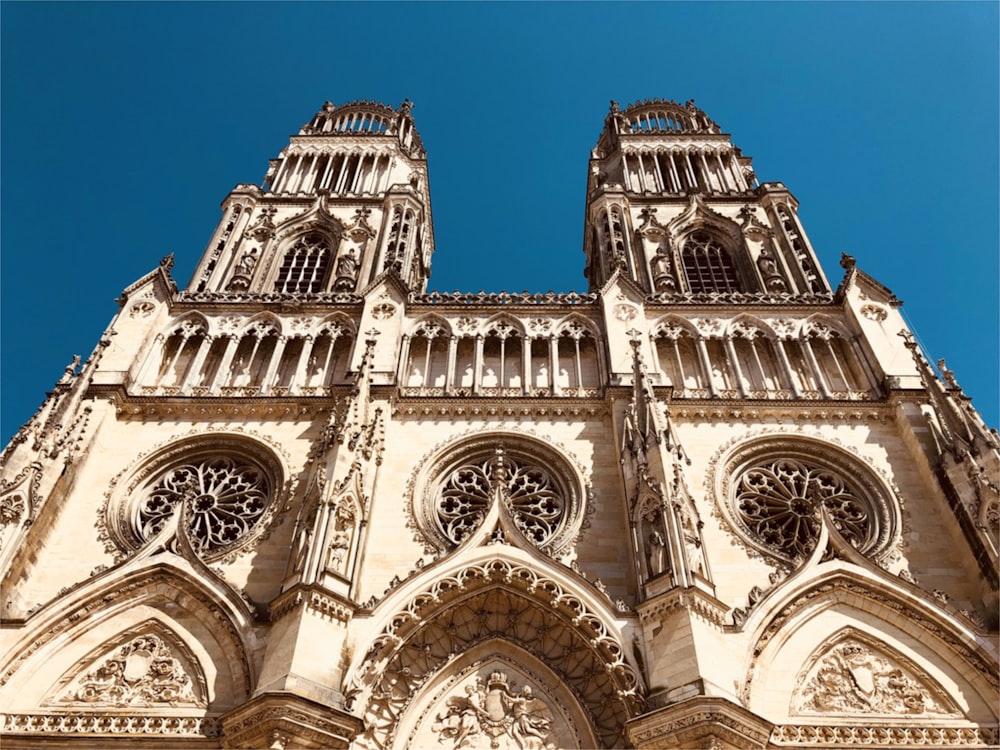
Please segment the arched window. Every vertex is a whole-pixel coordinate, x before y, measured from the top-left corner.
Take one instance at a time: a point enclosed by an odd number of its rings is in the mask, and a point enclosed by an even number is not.
[[[730,293],[742,291],[736,267],[728,251],[706,232],[698,231],[689,236],[684,244],[681,256],[689,290],[693,293]]]
[[[274,288],[278,293],[317,293],[325,290],[330,270],[333,253],[330,244],[324,235],[318,232],[310,232],[297,240],[285,255]]]

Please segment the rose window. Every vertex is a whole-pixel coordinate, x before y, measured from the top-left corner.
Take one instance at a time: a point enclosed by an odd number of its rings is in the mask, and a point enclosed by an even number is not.
[[[878,540],[879,512],[866,497],[835,472],[797,459],[781,458],[754,465],[743,472],[736,481],[734,502],[737,518],[756,540],[770,550],[790,560],[806,557],[815,545],[821,528],[820,508],[825,508],[838,530],[850,543],[863,552],[869,552]]]
[[[558,531],[565,517],[566,505],[561,490],[552,477],[545,469],[525,463],[498,452],[494,457],[463,464],[452,470],[443,484],[436,503],[436,517],[439,528],[452,543],[458,544],[480,524],[496,494],[502,497],[518,528],[537,545],[542,546],[550,542]]]
[[[135,531],[144,542],[159,532],[180,504],[184,505],[188,537],[200,552],[215,553],[231,549],[249,535],[267,510],[270,492],[268,479],[262,470],[248,462],[225,456],[208,457],[173,467],[160,477],[145,494],[135,511]]]

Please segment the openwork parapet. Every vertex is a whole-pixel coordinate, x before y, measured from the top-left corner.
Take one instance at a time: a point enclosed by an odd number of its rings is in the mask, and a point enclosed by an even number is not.
[[[556,293],[552,292],[542,293],[532,293],[528,292],[514,293],[503,292],[491,293],[482,292],[474,293],[456,292],[447,293],[435,292],[411,296],[409,301],[414,304],[431,304],[446,305],[450,304],[465,305],[495,304],[524,305],[582,305],[596,303],[598,295],[590,293]]]

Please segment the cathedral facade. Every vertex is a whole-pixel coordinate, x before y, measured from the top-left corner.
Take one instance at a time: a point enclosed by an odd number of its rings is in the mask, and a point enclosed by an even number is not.
[[[0,476],[0,704],[3,747],[535,750],[582,748],[808,748],[987,747],[998,744],[998,444],[946,367],[925,360],[889,291],[845,255],[841,280],[830,282],[798,218],[796,199],[781,182],[758,183],[748,156],[695,104],[655,100],[611,108],[589,160],[583,244],[588,291],[564,294],[427,292],[434,241],[426,154],[409,109],[369,102],[324,106],[270,163],[262,185],[237,185],[187,288],[177,288],[169,257],[127,289],[91,357],[75,361],[4,451]]]

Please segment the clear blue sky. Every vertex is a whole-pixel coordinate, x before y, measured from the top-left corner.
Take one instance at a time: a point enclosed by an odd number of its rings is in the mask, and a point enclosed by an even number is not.
[[[0,131],[2,366],[0,439],[5,441],[35,410],[75,352],[87,357],[116,309],[115,296],[170,251],[176,254],[175,278],[184,286],[219,217],[219,203],[237,182],[259,183],[271,159],[324,102],[369,98],[396,104],[409,97],[427,148],[437,244],[430,288],[441,290],[583,290],[582,224],[587,161],[612,97],[624,104],[649,96],[695,101],[753,158],[760,180],[783,180],[801,202],[800,217],[833,283],[840,281],[839,255],[844,250],[906,303],[903,309],[932,360],[943,356],[991,425],[998,425],[998,7],[997,3],[737,3],[501,4],[35,3],[0,3]]]

